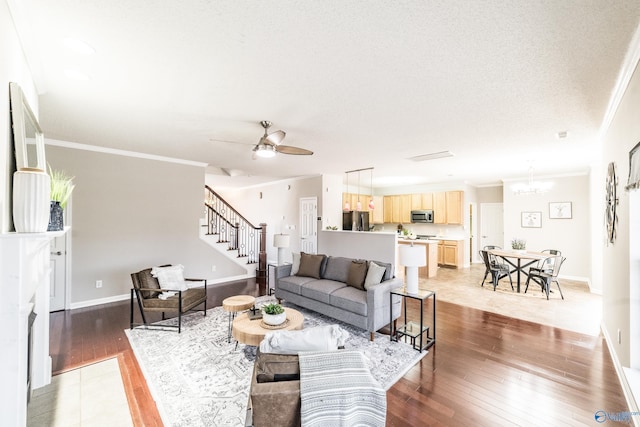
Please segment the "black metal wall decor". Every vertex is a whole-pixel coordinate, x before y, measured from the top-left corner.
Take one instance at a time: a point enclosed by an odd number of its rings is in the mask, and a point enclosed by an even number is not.
[[[616,229],[618,220],[617,213],[618,198],[617,193],[617,179],[615,167],[615,162],[609,163],[606,181],[606,195],[605,216],[605,220],[607,231],[607,243],[615,243],[616,235]]]

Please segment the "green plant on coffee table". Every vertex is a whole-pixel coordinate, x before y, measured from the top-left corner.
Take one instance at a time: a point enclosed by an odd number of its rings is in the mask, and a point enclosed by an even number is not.
[[[51,189],[50,200],[59,202],[61,207],[64,208],[75,186],[72,182],[74,177],[69,176],[65,171],[61,171],[53,170],[49,164],[49,172],[51,184]]]
[[[517,238],[513,238],[511,242],[512,249],[517,250],[525,250],[526,248],[526,240]]]
[[[275,315],[279,314],[284,313],[284,309],[280,304],[274,303],[269,303],[271,304],[267,304],[262,307],[263,312],[267,314]]]

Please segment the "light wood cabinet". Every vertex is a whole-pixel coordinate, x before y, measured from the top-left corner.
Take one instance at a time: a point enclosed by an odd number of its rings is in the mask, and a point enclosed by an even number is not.
[[[394,196],[384,196],[383,199],[383,213],[384,223],[393,223]]]
[[[434,205],[433,198],[433,193],[422,193],[421,196],[421,209],[433,209]]]
[[[384,223],[384,202],[382,196],[374,196],[373,198],[374,204],[374,208],[372,212],[372,217],[371,222],[374,224],[380,224]]]
[[[446,192],[437,192],[433,194],[433,200],[434,220],[434,224],[446,224]]]
[[[390,195],[382,197],[383,205],[382,220],[384,223],[405,224],[411,224],[411,210],[425,210],[430,209],[434,211],[434,224],[458,224],[462,225],[464,223],[463,212],[463,203],[464,191],[450,191],[448,192],[422,193],[395,195]],[[365,197],[368,204],[369,197],[361,195],[361,201]],[[354,201],[352,208],[356,205]]]
[[[463,259],[464,255],[463,240],[443,240],[439,242],[438,249],[438,263],[444,266],[460,268],[464,267],[464,261]]]
[[[446,205],[446,224],[457,224],[462,225],[464,221],[463,220],[463,191],[450,191],[445,193]]]
[[[400,195],[384,196],[384,223],[409,224],[411,220],[412,199],[410,194]]]

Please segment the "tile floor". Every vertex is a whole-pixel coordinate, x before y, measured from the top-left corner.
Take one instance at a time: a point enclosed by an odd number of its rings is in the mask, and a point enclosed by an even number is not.
[[[133,425],[121,376],[117,358],[113,358],[54,376],[51,383],[47,386],[34,390],[29,404],[27,426],[40,427],[44,426],[59,427],[71,427],[80,426],[84,427],[113,426],[124,427]]]

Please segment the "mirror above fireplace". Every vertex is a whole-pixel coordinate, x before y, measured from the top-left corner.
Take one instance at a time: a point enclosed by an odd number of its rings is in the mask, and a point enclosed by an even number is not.
[[[43,133],[33,112],[28,103],[21,88],[17,83],[10,82],[11,116],[15,148],[16,164],[17,170],[38,170],[46,173],[46,163]]]

